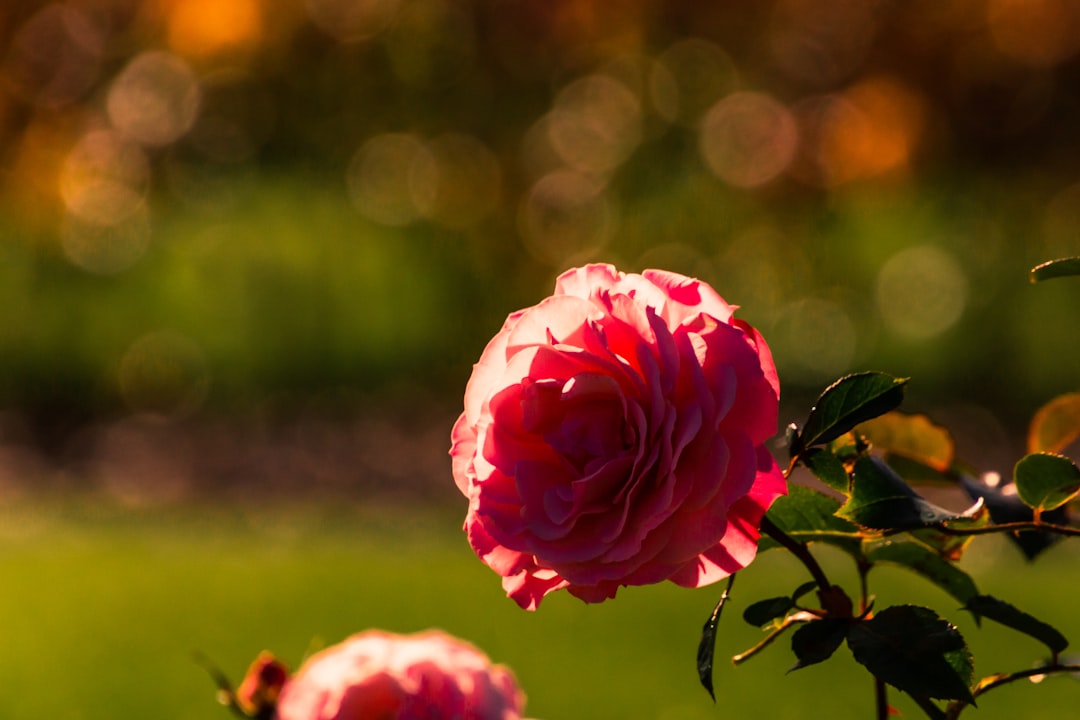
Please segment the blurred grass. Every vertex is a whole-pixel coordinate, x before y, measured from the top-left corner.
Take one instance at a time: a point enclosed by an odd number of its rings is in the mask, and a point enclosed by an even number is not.
[[[614,717],[664,720],[871,717],[871,683],[842,648],[828,664],[785,675],[793,660],[784,639],[745,665],[733,669],[724,659],[752,645],[761,636],[738,617],[752,600],[791,591],[805,573],[783,553],[769,552],[739,578],[718,637],[715,708],[696,681],[693,658],[701,625],[720,593],[719,587],[690,591],[669,585],[624,589],[615,601],[590,607],[564,594],[550,595],[536,613],[523,612],[503,596],[497,577],[473,557],[461,533],[457,512],[418,507],[292,505],[256,508],[222,505],[127,512],[93,499],[23,499],[8,503],[0,516],[4,591],[0,596],[0,614],[6,619],[0,675],[11,692],[0,694],[0,716],[9,720],[101,718],[227,718],[227,710],[215,706],[213,684],[191,655],[202,651],[237,681],[257,652],[269,648],[295,667],[306,653],[370,626],[405,632],[436,626],[474,642],[497,661],[511,665],[529,696],[529,716],[551,720]],[[1060,545],[1032,566],[1004,543],[988,539],[973,572],[983,592],[995,593],[1077,638],[1080,628],[1069,588],[1077,559],[1075,548]],[[900,571],[881,569],[872,578],[880,607],[907,601],[929,605],[956,622],[975,649],[977,675],[1026,667],[1043,652],[1035,642],[987,622],[981,630],[945,594]],[[990,693],[971,717],[1056,719],[1080,697],[1080,685],[1058,677],[1035,688],[1025,681]],[[823,550],[826,567],[850,588],[853,578],[846,560]],[[921,714],[901,698],[895,702],[910,718]]]

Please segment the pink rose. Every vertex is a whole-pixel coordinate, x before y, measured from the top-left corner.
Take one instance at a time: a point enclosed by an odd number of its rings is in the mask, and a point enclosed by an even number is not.
[[[547,593],[563,588],[589,603],[614,597],[618,587],[670,581],[692,588],[714,582],[746,566],[755,557],[761,518],[772,502],[787,491],[783,475],[763,443],[776,433],[780,387],[767,343],[707,284],[670,272],[649,269],[639,276],[598,264],[567,271],[557,279],[554,294],[537,305],[511,314],[485,349],[465,390],[464,411],[453,428],[451,453],[456,484],[470,502],[464,528],[477,555],[501,576],[506,593],[526,609],[534,609]]]
[[[413,635],[398,635],[381,631],[367,631],[356,635],[311,657],[285,685],[277,707],[277,720],[434,720],[520,720],[525,698],[510,670],[500,665],[492,665],[488,657],[472,645],[439,631],[431,630]]]

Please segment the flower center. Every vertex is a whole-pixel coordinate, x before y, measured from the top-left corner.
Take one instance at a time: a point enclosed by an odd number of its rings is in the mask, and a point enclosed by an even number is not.
[[[625,400],[618,385],[610,376],[591,374],[578,374],[565,381],[550,379],[531,381],[524,389],[522,404],[524,429],[542,436],[544,441],[581,472],[590,472],[598,460],[602,463],[625,453],[632,444],[633,434],[627,425]]]

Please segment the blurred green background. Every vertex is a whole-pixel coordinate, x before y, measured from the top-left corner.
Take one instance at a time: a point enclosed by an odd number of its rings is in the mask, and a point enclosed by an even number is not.
[[[1080,282],[1028,285],[1028,268],[1080,251],[1080,8],[1067,0],[670,2],[576,0],[25,0],[0,6],[0,494],[9,508],[7,618],[19,628],[0,666],[25,692],[0,701],[3,717],[214,717],[187,654],[197,644],[235,673],[264,645],[295,660],[315,635],[331,642],[373,623],[400,630],[445,624],[517,668],[542,717],[715,717],[693,680],[690,655],[713,594],[642,588],[596,609],[553,597],[535,617],[517,612],[456,531],[465,510],[449,476],[448,433],[473,361],[508,312],[539,301],[562,269],[591,260],[675,270],[710,281],[770,342],[783,380],[782,422],[801,419],[821,387],[847,371],[875,369],[912,377],[906,409],[926,412],[955,431],[963,455],[984,469],[1006,471],[1023,451],[1026,420],[1049,397],[1078,387]],[[787,655],[774,667],[739,667],[740,717],[754,717],[763,692],[790,718],[815,686],[813,670],[781,678]],[[279,537],[262,537],[267,512]]]

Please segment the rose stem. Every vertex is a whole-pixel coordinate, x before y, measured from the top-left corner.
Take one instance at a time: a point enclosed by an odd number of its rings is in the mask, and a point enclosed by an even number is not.
[[[818,586],[820,592],[828,591],[832,586],[818,563],[809,551],[806,545],[793,539],[777,526],[765,514],[762,518],[760,527],[763,532],[775,540],[798,558],[808,570]]]
[[[887,697],[887,690],[885,682],[881,678],[874,676],[876,707],[877,712],[876,716],[877,720],[887,720],[889,716],[889,707]]]

